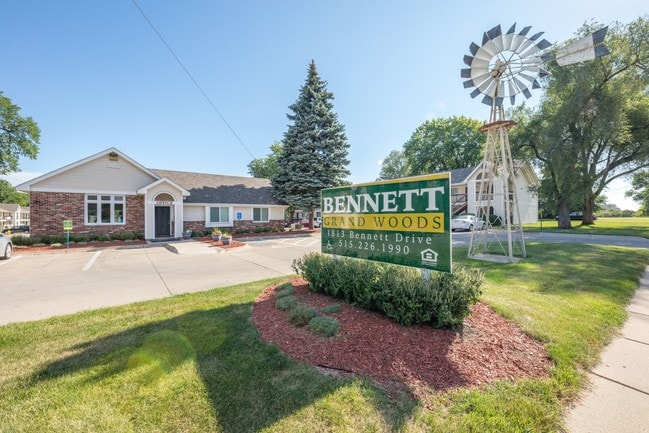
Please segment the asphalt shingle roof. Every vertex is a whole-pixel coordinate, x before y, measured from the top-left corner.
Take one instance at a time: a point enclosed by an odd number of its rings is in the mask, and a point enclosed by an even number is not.
[[[186,198],[185,203],[209,203],[232,204],[282,205],[272,194],[272,187],[269,179],[187,172],[157,169],[149,169],[160,176],[168,179],[190,192],[190,196]]]
[[[472,172],[476,169],[477,166],[472,167],[462,168],[450,170],[451,176],[451,184],[464,183]]]

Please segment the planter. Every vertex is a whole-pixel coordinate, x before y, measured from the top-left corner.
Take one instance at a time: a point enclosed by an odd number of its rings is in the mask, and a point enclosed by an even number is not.
[[[221,240],[223,245],[230,245],[231,243],[232,238],[230,237],[222,237]]]
[[[221,234],[212,234],[211,237],[213,241],[217,242],[221,240]]]
[[[190,231],[186,231],[182,232],[182,238],[186,240],[191,238],[192,234],[192,232]]]

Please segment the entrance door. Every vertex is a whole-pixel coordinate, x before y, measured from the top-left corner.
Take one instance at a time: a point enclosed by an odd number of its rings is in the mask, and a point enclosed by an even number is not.
[[[155,238],[166,237],[171,237],[171,224],[170,220],[171,215],[171,211],[170,207],[166,206],[155,206]]]

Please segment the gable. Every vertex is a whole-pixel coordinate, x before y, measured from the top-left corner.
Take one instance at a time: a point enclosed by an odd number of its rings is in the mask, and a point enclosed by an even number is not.
[[[50,173],[18,186],[22,190],[46,192],[107,192],[129,194],[136,194],[138,189],[157,180],[154,174],[140,166],[129,158],[114,149],[109,150]]]

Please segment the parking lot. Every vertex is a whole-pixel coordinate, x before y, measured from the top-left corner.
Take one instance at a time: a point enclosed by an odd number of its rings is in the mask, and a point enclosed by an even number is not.
[[[171,296],[292,274],[291,262],[308,252],[320,250],[320,234],[310,236],[248,239],[245,246],[224,251],[196,241],[184,241],[170,244],[170,249],[163,244],[103,249],[92,248],[32,253],[22,253],[17,249],[10,260],[0,261],[0,324],[38,319],[85,310]],[[649,240],[637,237],[543,233],[531,233],[524,236],[528,241],[609,244],[639,248],[649,248]],[[468,245],[472,234],[468,232],[457,232],[452,235],[453,246]]]
[[[268,278],[292,274],[291,264],[294,259],[320,248],[320,236],[248,240],[245,247],[223,250],[195,241],[172,243],[168,249],[164,244],[101,249],[93,248],[31,253],[22,253],[18,249],[10,260],[0,262],[0,324],[38,319],[90,309],[117,305],[199,291]]]

